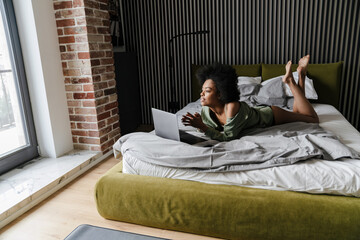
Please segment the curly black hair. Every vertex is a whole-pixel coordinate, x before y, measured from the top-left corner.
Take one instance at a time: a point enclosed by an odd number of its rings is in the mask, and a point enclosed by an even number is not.
[[[237,85],[237,75],[235,69],[230,66],[231,65],[226,65],[218,63],[213,63],[215,64],[208,65],[201,68],[196,72],[196,76],[199,81],[201,86],[203,85],[206,80],[210,79],[214,81],[217,89],[220,94],[220,99],[223,103],[227,103],[237,101],[239,101],[239,96],[240,94]]]

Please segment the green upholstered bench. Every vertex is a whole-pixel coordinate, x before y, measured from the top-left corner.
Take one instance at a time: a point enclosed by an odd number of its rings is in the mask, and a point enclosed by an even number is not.
[[[316,195],[286,191],[277,191],[256,189],[234,186],[209,184],[190,181],[126,174],[122,173],[122,161],[100,178],[96,186],[96,200],[98,211],[104,218],[154,227],[228,239],[327,239],[359,239],[360,233],[360,198],[324,195]]]

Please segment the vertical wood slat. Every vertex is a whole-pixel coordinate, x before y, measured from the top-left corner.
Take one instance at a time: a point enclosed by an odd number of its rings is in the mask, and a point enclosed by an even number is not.
[[[358,129],[360,128],[360,100],[359,96],[360,66],[359,38],[360,32],[359,7],[359,1],[319,0],[296,0],[292,1],[282,0],[246,0],[242,1],[202,0],[177,1],[165,0],[143,1],[139,0],[122,0],[124,8],[125,40],[127,50],[137,52],[140,84],[143,123],[152,123],[150,107],[156,107],[169,111],[169,102],[176,99],[182,108],[190,101],[191,95],[191,63],[208,64],[216,61],[228,64],[284,63],[288,60],[295,62],[304,54],[311,53],[311,63],[322,63],[344,61],[343,78],[341,85],[340,110],[349,121]],[[174,40],[174,79],[172,79],[169,67],[169,39],[177,34],[210,29],[210,34],[184,36]],[[175,99],[171,99],[170,79],[175,84],[176,94]]]

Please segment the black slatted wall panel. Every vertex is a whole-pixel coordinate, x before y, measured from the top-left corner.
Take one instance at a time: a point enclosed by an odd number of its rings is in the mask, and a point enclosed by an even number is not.
[[[359,98],[360,46],[359,40],[360,26],[360,6],[357,0],[344,1],[336,0],[241,0],[153,0],[149,1],[137,0],[122,0],[125,28],[125,38],[127,50],[136,52],[138,56],[143,123],[151,123],[151,106],[169,111],[169,101],[177,101],[182,108],[191,100],[191,63],[208,64],[216,61],[228,64],[285,63],[289,60],[297,62],[300,57],[308,53],[311,55],[311,63],[324,63],[344,61],[343,78],[341,85],[340,110],[349,121],[358,129],[360,120]],[[210,30],[209,34],[190,35],[177,38],[173,41],[174,68],[173,76],[169,67],[169,39],[174,35],[201,30]],[[171,97],[171,80],[174,85],[174,97]]]

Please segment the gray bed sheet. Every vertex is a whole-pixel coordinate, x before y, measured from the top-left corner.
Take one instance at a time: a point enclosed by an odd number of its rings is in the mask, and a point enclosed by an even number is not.
[[[210,147],[201,147],[162,138],[150,133],[136,133],[128,134],[120,138],[114,146],[114,150],[124,154],[129,153],[141,161],[168,167],[186,168],[206,172],[223,172],[252,170],[278,166],[288,165],[314,158],[328,160],[339,160],[345,158],[360,159],[360,154],[341,143],[335,135],[321,128],[318,124],[314,124],[295,122],[262,129],[255,129],[238,139],[227,142],[220,142]]]

